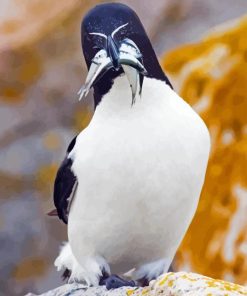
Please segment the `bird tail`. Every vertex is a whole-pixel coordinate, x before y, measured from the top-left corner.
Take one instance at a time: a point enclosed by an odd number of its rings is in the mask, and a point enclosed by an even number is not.
[[[49,216],[58,216],[58,213],[56,209],[54,209],[50,211],[46,214]]]

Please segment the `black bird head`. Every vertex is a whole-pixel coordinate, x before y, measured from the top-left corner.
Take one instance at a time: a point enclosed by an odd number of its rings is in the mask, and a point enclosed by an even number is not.
[[[82,21],[81,32],[82,47],[87,66],[89,70],[85,85],[79,90],[80,98],[87,95],[92,86],[94,90],[95,106],[99,103],[103,95],[108,92],[112,85],[114,79],[125,72],[130,84],[132,92],[132,103],[134,103],[137,94],[141,95],[141,92],[144,76],[150,77],[165,81],[171,86],[169,81],[163,72],[160,66],[157,58],[150,41],[140,20],[136,14],[132,9],[125,5],[117,3],[107,3],[98,5],[88,12]]]

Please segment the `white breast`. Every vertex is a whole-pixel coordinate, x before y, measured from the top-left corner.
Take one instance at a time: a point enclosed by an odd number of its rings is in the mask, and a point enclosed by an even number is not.
[[[208,159],[210,144],[208,131],[205,125],[198,115],[173,91],[163,82],[145,77],[142,96],[131,108],[131,92],[127,80],[124,76],[115,80],[111,92],[104,96],[102,101],[96,110],[90,125],[78,136],[74,151],[74,163],[72,168],[78,179],[78,189],[70,211],[68,227],[69,240],[74,254],[80,263],[81,258],[93,255],[100,255],[104,257],[114,270],[123,272],[142,264],[162,258],[172,259],[190,223],[196,209],[204,179]]]

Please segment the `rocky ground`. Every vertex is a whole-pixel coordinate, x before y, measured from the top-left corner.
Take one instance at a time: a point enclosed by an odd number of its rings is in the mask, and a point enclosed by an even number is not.
[[[42,294],[42,296],[67,296],[71,295],[76,296],[145,296],[218,296],[242,296],[247,295],[247,287],[240,286],[232,283],[214,279],[193,273],[180,272],[176,273],[171,272],[160,276],[157,280],[151,282],[148,287],[142,288],[132,288],[126,287],[108,291],[103,287],[96,287],[86,288],[85,286],[76,283],[72,284],[67,284]],[[34,294],[30,293],[25,296],[37,296]]]

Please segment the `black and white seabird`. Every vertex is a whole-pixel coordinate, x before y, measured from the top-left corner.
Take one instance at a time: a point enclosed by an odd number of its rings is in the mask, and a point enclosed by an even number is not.
[[[82,47],[87,66],[89,70],[86,82],[79,92],[80,98],[85,97],[91,88],[94,92],[95,112],[89,125],[69,145],[65,159],[58,171],[54,188],[54,201],[59,218],[68,224],[68,243],[64,246],[55,262],[56,268],[71,270],[69,281],[83,281],[91,287],[104,283],[108,289],[134,283],[117,276],[127,274],[132,281],[144,284],[168,270],[177,249],[195,213],[203,184],[210,150],[210,140],[208,130],[203,121],[184,100],[173,91],[171,84],[161,68],[153,48],[140,20],[134,11],[124,4],[111,3],[98,5],[87,13],[82,22],[81,29]]]

